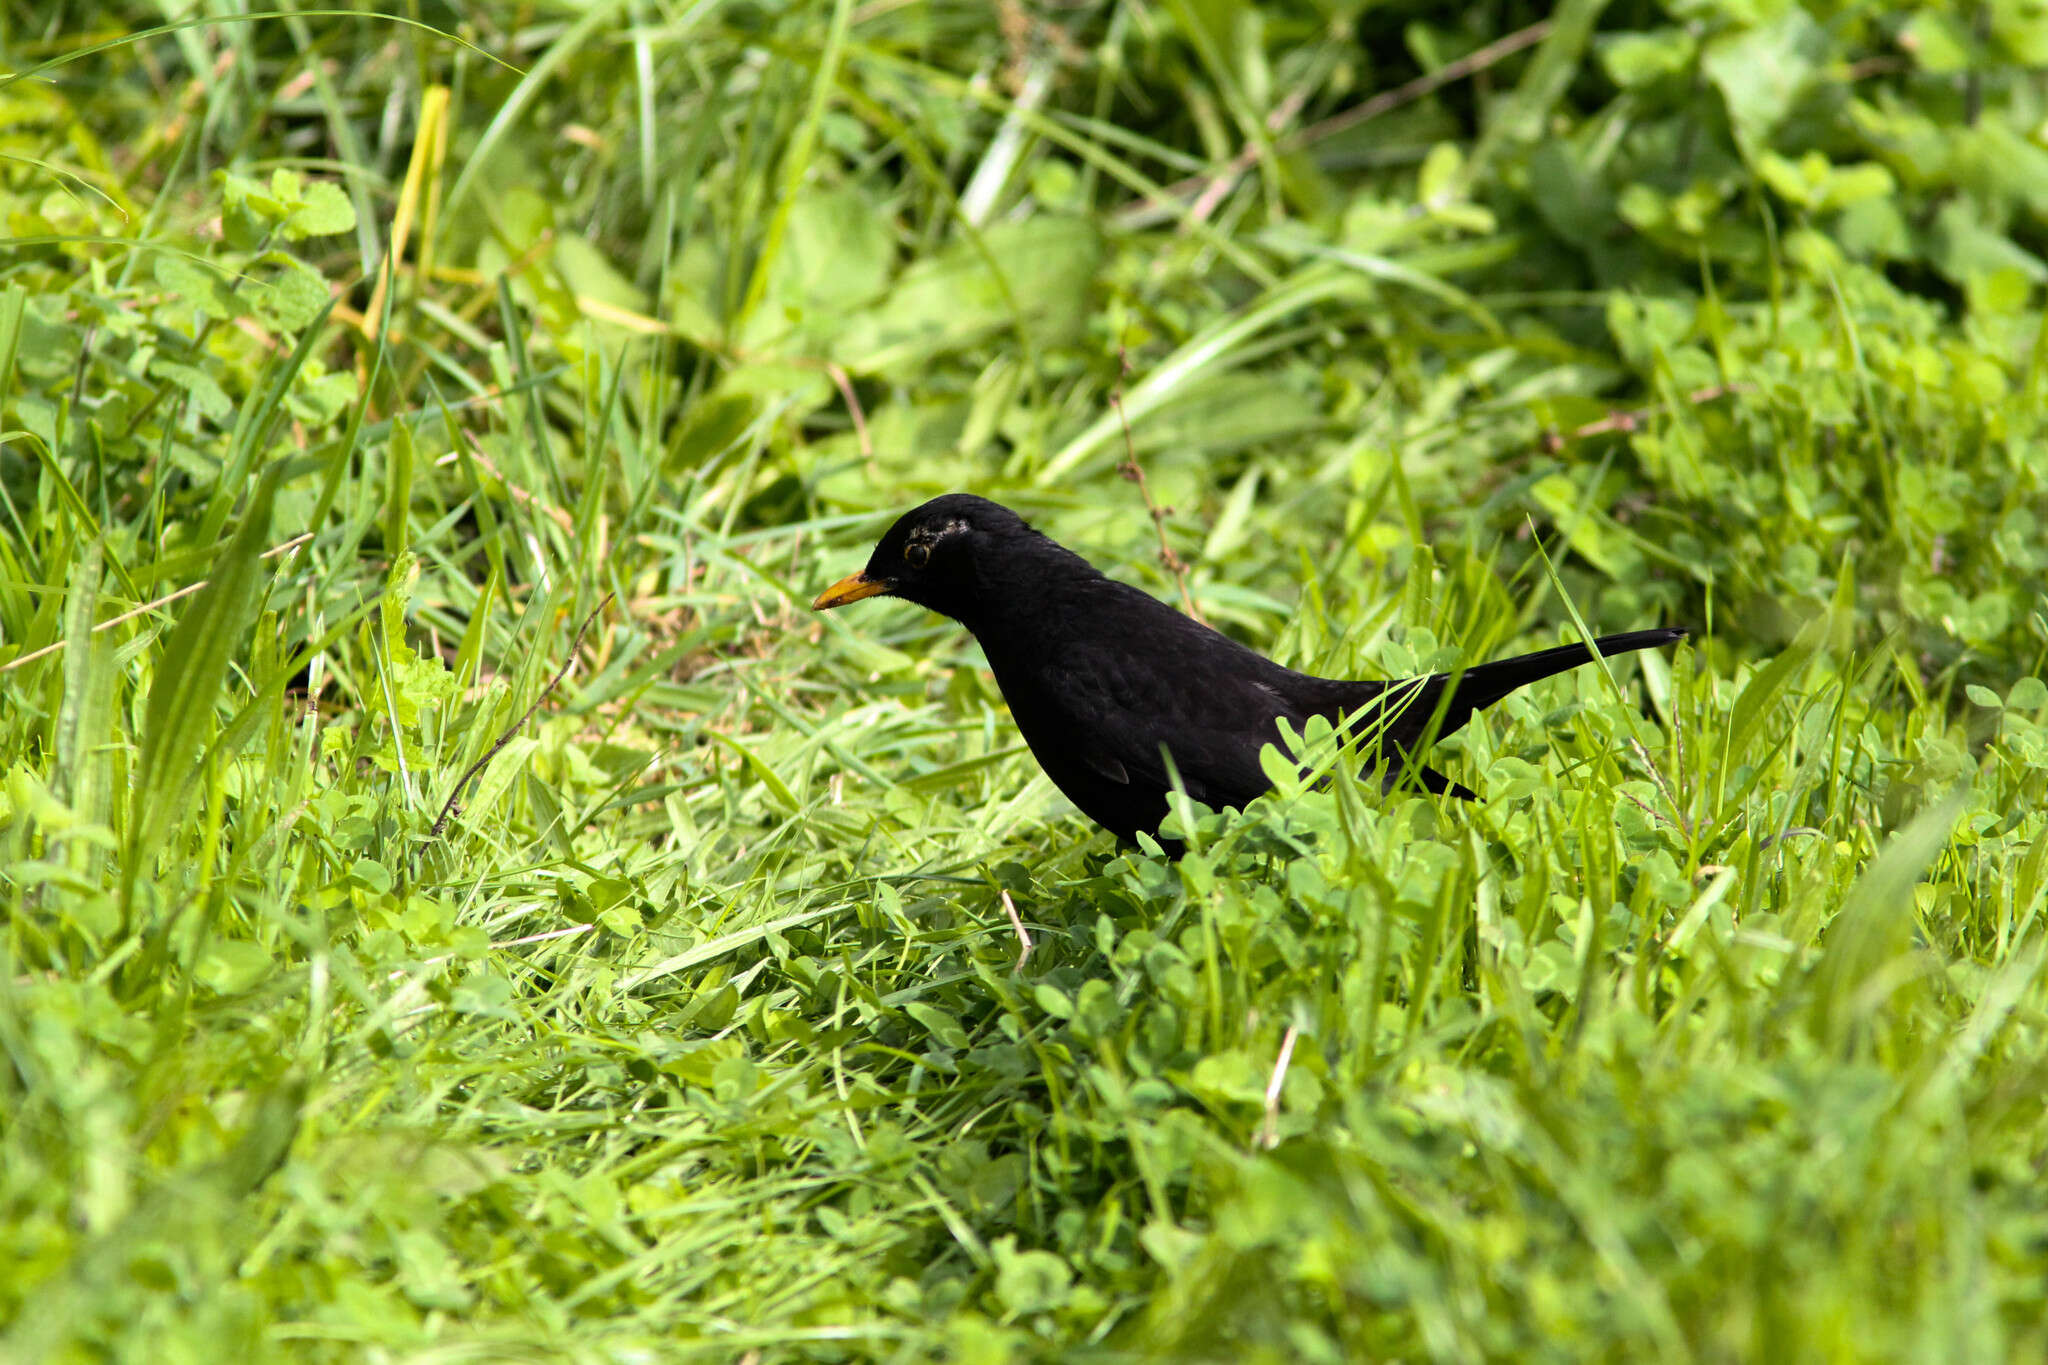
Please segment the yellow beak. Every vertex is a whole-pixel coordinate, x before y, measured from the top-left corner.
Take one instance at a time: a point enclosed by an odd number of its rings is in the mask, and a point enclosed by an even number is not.
[[[887,592],[891,585],[885,580],[870,578],[863,572],[858,572],[839,581],[819,594],[811,604],[813,610],[821,611],[831,609]]]

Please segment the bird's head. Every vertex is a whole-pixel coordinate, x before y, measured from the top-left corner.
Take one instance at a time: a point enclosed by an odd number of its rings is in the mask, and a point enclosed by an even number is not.
[[[994,600],[1018,587],[1002,580],[1046,554],[1064,558],[1064,552],[1031,528],[1014,512],[986,499],[966,494],[948,494],[927,502],[900,517],[879,540],[864,569],[832,585],[813,600],[813,610],[827,610],[880,594],[900,598],[942,613],[973,627]]]

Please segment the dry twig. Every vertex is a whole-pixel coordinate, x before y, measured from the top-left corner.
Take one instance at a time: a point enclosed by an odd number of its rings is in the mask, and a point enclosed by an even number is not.
[[[1280,1099],[1284,1085],[1284,1081],[1299,1034],[1298,1028],[1290,1024],[1286,1029],[1276,1063],[1265,1092],[1265,1120],[1260,1142],[1268,1150],[1278,1145],[1277,1125]]]
[[[1020,944],[1020,948],[1014,969],[1021,972],[1033,949],[1033,942],[1024,925],[1008,890],[1003,888],[999,893],[1002,904]]]
[[[211,579],[202,579],[93,626],[91,633],[96,634],[200,591],[209,585]],[[65,649],[69,640],[60,640],[0,665],[0,673],[7,672]],[[261,558],[270,559],[286,553],[313,539],[313,533],[307,531],[262,553]]]

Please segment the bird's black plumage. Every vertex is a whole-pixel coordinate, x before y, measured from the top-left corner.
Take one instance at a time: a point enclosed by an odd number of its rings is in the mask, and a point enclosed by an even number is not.
[[[812,605],[822,611],[877,594],[899,597],[950,616],[975,634],[1028,746],[1056,785],[1086,814],[1124,839],[1157,829],[1167,812],[1172,781],[1164,753],[1190,796],[1211,807],[1238,807],[1270,789],[1258,755],[1265,744],[1278,741],[1281,717],[1298,729],[1317,714],[1376,739],[1393,780],[1420,742],[1457,731],[1475,712],[1529,683],[1592,660],[1585,645],[1566,645],[1447,674],[1390,682],[1322,678],[1288,670],[1136,588],[1110,579],[1006,508],[971,494],[948,494],[907,512],[881,537],[865,568],[821,593]],[[1661,645],[1684,638],[1684,629],[1653,629],[1596,639],[1603,656]],[[1473,793],[1433,771],[1412,763],[1407,770],[1428,789],[1469,798]]]

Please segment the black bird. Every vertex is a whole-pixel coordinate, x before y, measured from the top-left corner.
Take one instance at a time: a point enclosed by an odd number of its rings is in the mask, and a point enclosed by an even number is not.
[[[811,605],[821,611],[878,595],[899,597],[952,617],[977,637],[1025,740],[1052,781],[1079,809],[1124,840],[1158,831],[1173,783],[1162,750],[1191,798],[1213,807],[1240,807],[1271,788],[1258,758],[1263,745],[1280,741],[1277,721],[1284,716],[1298,731],[1318,714],[1376,740],[1392,788],[1404,770],[1429,791],[1470,799],[1475,793],[1428,768],[1404,761],[1425,740],[1457,731],[1474,713],[1528,683],[1588,662],[1595,656],[1583,644],[1566,645],[1445,674],[1399,681],[1358,681],[1315,677],[1280,666],[1136,588],[1108,578],[1001,505],[973,495],[948,494],[905,513],[879,540],[865,568],[824,590]],[[1686,637],[1684,629],[1666,628],[1606,636],[1594,641],[1602,656],[1658,646]]]

